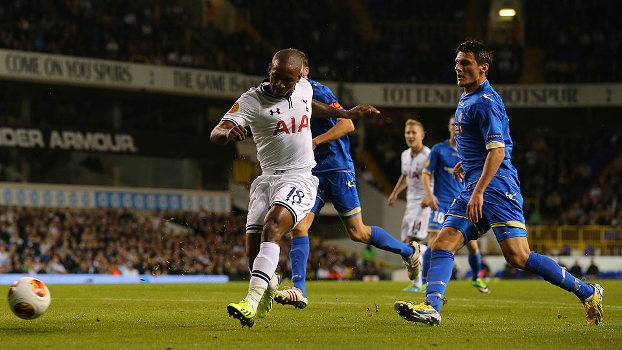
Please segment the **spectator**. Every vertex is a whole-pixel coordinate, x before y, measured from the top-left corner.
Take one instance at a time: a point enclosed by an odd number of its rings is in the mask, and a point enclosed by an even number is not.
[[[578,260],[575,260],[574,264],[573,265],[569,270],[569,273],[575,277],[579,279],[583,277],[583,272]]]
[[[365,261],[368,261],[375,262],[376,256],[376,252],[370,244],[368,244],[363,248],[362,252],[362,256]]]
[[[586,278],[594,279],[592,278],[598,278],[599,274],[599,269],[597,265],[595,264],[594,259],[591,259],[590,264],[587,269],[586,274]]]

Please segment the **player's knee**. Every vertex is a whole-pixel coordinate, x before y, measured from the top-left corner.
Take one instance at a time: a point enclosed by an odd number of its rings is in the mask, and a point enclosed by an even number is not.
[[[523,269],[526,265],[528,257],[528,254],[527,256],[523,254],[504,254],[507,263],[516,268]]]
[[[272,242],[277,243],[285,232],[287,230],[283,226],[283,224],[275,221],[267,221],[264,223],[264,227],[262,235],[262,242]]]
[[[308,230],[306,229],[300,229],[297,227],[291,231],[291,237],[294,238],[306,236],[308,236]]]
[[[352,241],[365,243],[369,242],[369,241],[371,234],[371,228],[368,233],[365,227],[348,226],[346,228],[350,238]]]

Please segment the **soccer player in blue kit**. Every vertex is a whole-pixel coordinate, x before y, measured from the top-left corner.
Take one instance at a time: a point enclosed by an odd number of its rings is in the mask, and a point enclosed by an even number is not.
[[[420,255],[419,245],[416,241],[410,244],[399,241],[379,226],[368,226],[363,223],[360,203],[356,186],[356,178],[354,164],[350,154],[350,142],[347,134],[354,130],[353,122],[348,119],[323,119],[311,118],[311,130],[313,138],[314,156],[317,164],[311,171],[319,180],[316,202],[312,210],[291,232],[292,240],[290,254],[293,286],[278,291],[274,300],[284,305],[292,305],[298,308],[305,308],[308,303],[306,288],[306,270],[310,247],[308,232],[314,219],[320,212],[326,201],[330,200],[338,212],[343,224],[352,240],[401,255],[411,279],[415,279],[420,272],[419,255]],[[338,109],[343,109],[338,100],[329,88],[316,81],[307,78],[309,73],[308,60],[305,54],[301,52],[303,59],[303,69],[302,76],[311,82],[314,99]]]
[[[510,161],[513,143],[509,133],[509,119],[501,99],[486,78],[493,59],[492,50],[477,41],[466,41],[456,48],[455,68],[458,86],[465,88],[455,113],[454,127],[458,153],[461,162],[454,167],[453,173],[462,179],[464,188],[449,209],[441,230],[432,244],[425,302],[419,304],[397,300],[393,307],[404,320],[436,326],[441,322],[441,308],[446,288],[451,276],[455,252],[471,240],[475,240],[492,228],[506,260],[511,266],[534,273],[550,283],[575,294],[582,303],[586,312],[587,325],[598,325],[603,319],[602,297],[604,288],[597,284],[589,284],[576,278],[550,258],[530,250],[522,207],[523,201],[516,169]]]
[[[433,146],[424,165],[422,177],[422,184],[427,196],[421,201],[421,207],[428,207],[432,209],[428,226],[428,245],[431,245],[441,228],[445,218],[445,214],[453,201],[459,194],[463,187],[462,183],[453,174],[453,169],[459,161],[454,134],[454,116],[449,119],[448,129],[451,135],[448,139]],[[481,269],[481,254],[476,240],[472,240],[465,244],[469,252],[468,259],[472,274],[470,283],[482,293],[490,293],[489,286],[478,276]],[[430,263],[431,249],[427,249],[423,255],[422,274],[424,286],[427,281],[427,275]],[[434,178],[434,186],[430,186]]]

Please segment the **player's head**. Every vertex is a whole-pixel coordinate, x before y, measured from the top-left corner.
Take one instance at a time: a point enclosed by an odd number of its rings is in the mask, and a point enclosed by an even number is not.
[[[405,124],[405,130],[404,137],[405,135],[405,140],[409,148],[414,149],[412,148],[419,149],[423,146],[422,142],[425,136],[425,132],[424,127],[422,123],[416,120],[412,119],[408,119]]]
[[[493,61],[493,54],[491,49],[478,41],[470,40],[459,45],[455,50],[456,54],[455,63],[455,69],[457,76],[457,85],[465,88],[465,92],[471,92],[485,81],[490,67]]]
[[[299,51],[295,49],[285,49],[279,51],[275,54],[269,67],[270,89],[271,93],[277,97],[282,98],[290,95],[294,90],[296,84],[302,76],[302,58]]]
[[[309,60],[304,52],[300,51],[299,51],[302,58],[302,77],[306,79],[309,75]]]
[[[297,50],[301,56],[302,60],[302,69],[301,73],[303,78],[307,78],[309,74],[309,68],[308,59],[305,53]]]

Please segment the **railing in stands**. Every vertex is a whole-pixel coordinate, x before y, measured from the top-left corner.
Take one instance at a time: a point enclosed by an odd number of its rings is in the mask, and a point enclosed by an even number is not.
[[[528,238],[531,249],[537,252],[548,255],[622,255],[622,226],[530,226]]]

